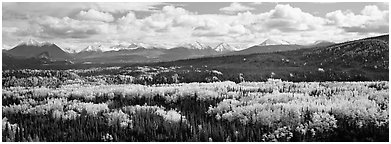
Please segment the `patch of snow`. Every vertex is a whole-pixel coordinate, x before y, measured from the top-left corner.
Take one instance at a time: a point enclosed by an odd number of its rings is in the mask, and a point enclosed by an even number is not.
[[[277,45],[291,45],[292,43],[285,40],[270,39],[266,39],[265,41],[258,45],[258,46],[262,46]]]
[[[18,46],[22,45],[31,46],[39,46],[40,47],[46,45],[51,45],[55,43],[45,42],[40,42],[36,40],[32,39],[30,39],[26,42],[22,42],[19,44],[18,45]]]

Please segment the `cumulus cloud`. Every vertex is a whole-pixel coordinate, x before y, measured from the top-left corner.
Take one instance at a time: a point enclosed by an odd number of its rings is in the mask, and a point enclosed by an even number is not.
[[[201,22],[200,22],[199,18],[195,17],[197,16],[189,15],[181,15],[179,16],[174,18],[173,21],[173,26],[187,27],[186,26],[192,27],[200,25]]]
[[[273,29],[278,29],[284,32],[294,31],[313,30],[314,30],[324,24],[324,19],[317,17],[314,16],[309,13],[303,12],[300,8],[296,8],[292,7],[289,5],[276,5],[275,8],[268,13],[269,15],[266,20],[265,25],[268,29],[272,28]]]
[[[117,13],[119,12],[138,11],[154,11],[158,10],[157,6],[162,5],[165,3],[157,2],[99,2],[97,3],[87,3],[89,4],[88,7],[103,11],[108,12],[113,12]]]
[[[240,35],[246,33],[247,30],[246,29],[243,25],[232,25],[224,23],[220,23],[216,21],[212,20],[207,20],[209,21],[206,21],[205,25],[201,26],[195,28],[192,34],[194,36],[203,36],[212,37],[221,36],[232,37]]]
[[[201,23],[197,15],[186,10],[180,7],[170,6],[164,6],[161,10],[154,13],[146,17],[137,19],[133,13],[129,13],[125,16],[117,20],[118,25],[117,26],[118,30],[116,31],[118,32],[115,36],[119,38],[124,37],[130,38],[135,40],[153,45],[157,45],[167,47],[171,46],[179,40],[182,41],[189,40],[187,39],[191,36],[191,32],[193,28],[200,25],[196,23]]]
[[[63,17],[68,16],[68,15],[76,10],[79,10],[88,7],[88,3],[75,3],[53,2],[5,2],[7,3],[2,3],[3,5],[3,17],[7,17],[7,19],[26,19],[33,18],[37,16],[41,16],[46,15],[44,16]]]
[[[34,27],[34,31],[30,31],[30,34],[35,35],[39,37],[46,38],[85,38],[89,37],[93,35],[102,34],[109,32],[109,30],[110,26],[106,23],[98,21],[81,21],[77,20],[67,17],[59,18],[47,16],[43,17],[40,17],[36,19],[32,22]]]
[[[119,22],[117,23],[124,24],[128,24],[136,21],[136,15],[132,12],[128,12],[127,15],[122,17],[117,20]]]
[[[84,20],[90,20],[97,21],[110,22],[114,21],[114,18],[110,13],[100,12],[93,9],[89,9],[88,11],[81,11],[75,16],[79,19]]]
[[[366,33],[371,32],[384,33],[388,32],[388,28],[389,26],[388,22],[389,12],[387,11],[381,11],[377,6],[373,5],[368,5],[370,6],[365,6],[363,10],[362,9],[361,14],[357,14],[357,15],[350,11],[343,11],[339,10],[331,12],[326,14],[326,18],[328,19],[328,24],[333,25],[335,25],[343,29],[347,32],[353,32]]]
[[[239,12],[254,10],[254,8],[242,5],[242,4],[235,2],[234,2],[229,5],[231,6],[220,8],[219,10],[225,13],[232,14]]]
[[[42,15],[57,17],[65,17],[70,15],[77,11],[88,9],[94,9],[98,11],[108,12],[115,13],[124,13],[130,11],[154,11],[158,9],[157,6],[164,4],[159,2],[143,2],[139,3],[133,2],[99,2],[95,3],[87,2],[7,2],[3,4],[3,18],[11,19],[20,18],[31,18],[37,16],[44,16]]]
[[[257,5],[261,5],[263,3],[261,2],[253,2],[250,4]]]
[[[168,31],[173,25],[174,19],[177,23],[177,25],[182,25],[186,24],[186,22],[182,20],[183,21],[179,20],[189,16],[190,13],[184,9],[179,7],[169,6],[164,6],[160,12],[159,13],[155,13],[141,20],[140,20],[142,27],[143,30],[150,31],[158,31],[162,32],[164,31]]]
[[[371,16],[375,18],[375,19],[382,18],[383,18],[383,12],[379,10],[380,9],[376,6],[374,5],[367,5],[369,6],[365,6],[363,10],[362,9],[361,13],[366,16]]]
[[[169,6],[165,6],[162,8],[162,12],[170,17],[171,16],[175,16],[188,14],[190,13],[186,10],[180,7]]]

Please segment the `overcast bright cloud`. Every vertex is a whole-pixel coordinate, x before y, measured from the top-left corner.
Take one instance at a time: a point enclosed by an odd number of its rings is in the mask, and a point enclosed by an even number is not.
[[[198,41],[211,45],[224,42],[243,48],[259,43],[268,38],[282,39],[299,44],[307,44],[319,40],[326,40],[338,42],[388,33],[389,19],[388,4],[370,3],[361,7],[347,7],[343,9],[334,9],[334,4],[324,4],[314,3],[313,7],[317,6],[327,13],[321,14],[314,14],[318,11],[306,11],[307,7],[296,6],[292,3],[277,4],[273,3],[215,3],[215,9],[200,7],[196,10],[188,10],[189,7],[201,6],[200,4],[188,3],[177,4],[169,3],[3,3],[3,27],[2,31],[3,39],[3,48],[10,48],[21,41],[25,41],[31,38],[46,41],[54,42],[65,49],[80,49],[93,44],[101,44],[107,47],[125,43],[143,43],[147,45],[170,48],[184,43]]]
[[[236,12],[240,12],[254,10],[255,8],[247,6],[245,6],[237,2],[234,2],[229,5],[231,6],[220,8],[219,10],[224,12],[227,13],[231,13],[231,14]]]

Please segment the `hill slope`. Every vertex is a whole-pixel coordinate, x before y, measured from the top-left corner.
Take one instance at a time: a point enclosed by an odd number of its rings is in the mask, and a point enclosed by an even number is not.
[[[48,56],[52,59],[57,60],[61,60],[70,59],[70,55],[57,46],[58,45],[52,44],[35,45],[27,44],[21,44],[5,52],[13,56],[21,58],[31,58],[36,57],[45,52],[47,52]]]
[[[253,46],[243,50],[231,52],[224,55],[245,55],[261,53],[270,53],[275,52],[286,51],[295,50],[303,48],[302,46],[298,45],[257,45]]]
[[[166,66],[199,67],[206,67],[209,69],[215,69],[221,71],[224,75],[225,79],[229,79],[237,77],[239,73],[243,73],[246,80],[256,81],[265,80],[271,77],[294,81],[316,81],[335,80],[339,81],[350,80],[388,80],[388,50],[389,44],[387,35],[377,37],[369,38],[352,41],[336,44],[326,47],[321,47],[309,49],[303,49],[281,52],[244,55],[227,56],[208,58],[203,58],[187,60],[181,60],[173,62],[151,64],[151,65]]]

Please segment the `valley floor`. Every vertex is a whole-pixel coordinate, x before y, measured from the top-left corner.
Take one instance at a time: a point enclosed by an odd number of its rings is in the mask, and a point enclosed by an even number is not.
[[[230,81],[209,83],[189,83],[146,85],[132,84],[106,84],[102,85],[90,84],[69,84],[51,88],[47,87],[2,87],[2,112],[3,116],[2,131],[2,141],[183,141],[290,141],[389,141],[389,85],[388,81],[366,82],[288,82],[271,79],[265,82],[249,82],[235,83]]]

